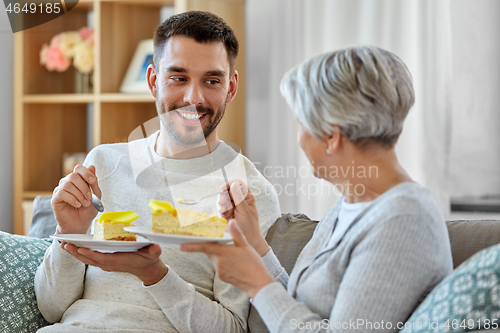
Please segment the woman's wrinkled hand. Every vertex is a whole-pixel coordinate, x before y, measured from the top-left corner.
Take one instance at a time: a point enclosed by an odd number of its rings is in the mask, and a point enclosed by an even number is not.
[[[233,218],[237,220],[239,226],[247,240],[260,256],[264,256],[269,250],[269,246],[261,233],[257,208],[256,204],[256,200],[249,188],[242,180],[232,180],[228,184],[221,185],[221,190],[229,190],[229,193],[223,193],[219,196],[217,205],[219,216],[226,218],[228,220]]]
[[[230,220],[228,224],[228,230],[234,240],[234,245],[207,243],[198,243],[184,244],[180,246],[181,251],[192,252],[202,252],[206,254],[214,264],[220,279],[233,285],[239,289],[244,291],[252,298],[264,287],[275,281],[265,266],[260,256],[255,250],[247,241],[242,231],[235,220]]]

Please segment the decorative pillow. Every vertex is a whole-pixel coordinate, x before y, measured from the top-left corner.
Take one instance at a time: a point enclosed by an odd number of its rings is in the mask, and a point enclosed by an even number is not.
[[[448,332],[453,333],[484,329],[500,329],[500,243],[481,251],[470,258],[457,268],[451,275],[447,277],[430,293],[405,324],[400,333],[418,332],[423,333]]]
[[[51,243],[51,240],[45,239],[40,239],[16,235],[12,235],[4,232],[0,232],[0,333],[25,332],[34,332],[38,329],[48,324],[42,316],[38,309],[34,289],[34,275],[44,256],[46,250]]]

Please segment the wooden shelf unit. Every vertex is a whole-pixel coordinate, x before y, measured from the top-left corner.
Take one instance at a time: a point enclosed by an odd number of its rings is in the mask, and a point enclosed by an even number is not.
[[[141,40],[152,38],[154,30],[160,22],[160,11],[163,6],[174,6],[177,13],[190,10],[206,10],[223,17],[234,30],[240,43],[240,54],[236,67],[240,75],[239,89],[236,99],[227,106],[226,114],[219,127],[219,135],[222,140],[235,143],[244,150],[245,144],[245,39],[244,0],[80,0],[77,6],[63,16],[39,26],[15,34],[14,79],[14,234],[27,234],[23,221],[22,200],[31,200],[40,195],[50,195],[62,176],[62,157],[64,153],[86,152],[97,144],[127,141],[128,136],[133,129],[156,116],[155,101],[150,94],[121,94],[119,89],[137,46]],[[88,13],[93,11],[95,38],[94,54],[95,58],[94,78],[94,92],[90,94],[74,94],[76,70],[72,67],[63,73],[47,71],[39,62],[39,53],[43,44],[48,43],[53,36],[63,31],[76,30],[87,25]]]

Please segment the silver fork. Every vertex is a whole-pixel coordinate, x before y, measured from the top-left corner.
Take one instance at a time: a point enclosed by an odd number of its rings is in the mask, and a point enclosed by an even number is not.
[[[100,212],[104,212],[104,207],[101,200],[93,193],[92,189],[89,184],[89,186],[91,194],[91,202],[94,207]]]
[[[229,192],[226,189],[225,191],[214,193],[203,197],[198,199],[199,200],[190,200],[178,199],[177,202],[181,204],[188,205],[195,205],[199,203],[203,200],[207,198],[225,193]]]
[[[211,194],[198,199],[199,200],[190,200],[178,199],[177,202],[181,204],[188,205],[193,205],[197,204],[203,200],[210,197],[217,195],[223,194],[224,193],[228,193],[228,190],[224,190],[226,191],[223,191]],[[242,186],[239,187],[242,188]]]

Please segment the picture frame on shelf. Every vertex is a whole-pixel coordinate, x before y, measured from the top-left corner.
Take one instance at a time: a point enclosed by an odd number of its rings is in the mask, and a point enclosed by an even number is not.
[[[133,57],[120,88],[120,92],[125,93],[149,93],[146,74],[148,66],[153,63],[153,58],[154,50],[153,39],[147,39],[139,42]]]

